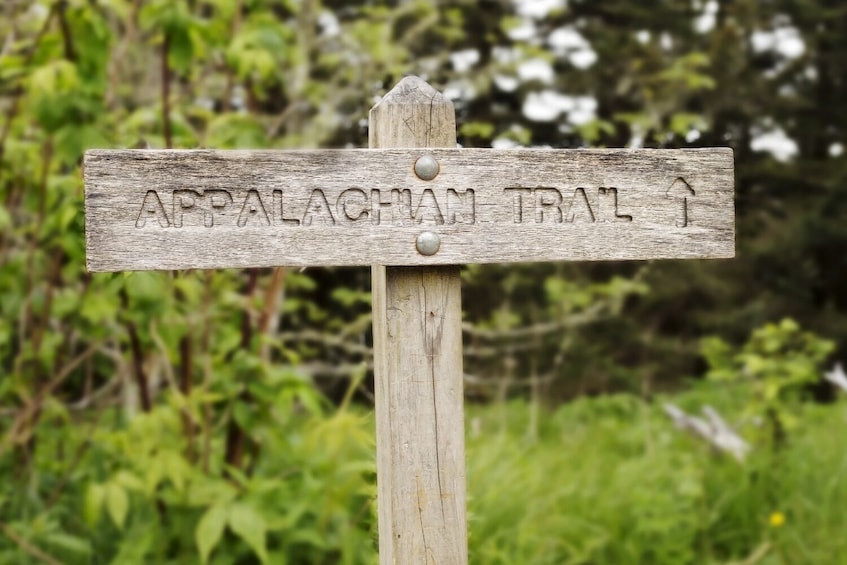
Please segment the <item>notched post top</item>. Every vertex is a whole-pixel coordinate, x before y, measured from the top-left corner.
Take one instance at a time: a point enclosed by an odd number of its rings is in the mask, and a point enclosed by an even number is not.
[[[452,107],[452,103],[433,87],[422,79],[416,76],[406,76],[399,82],[372,108],[375,109],[382,105],[400,104],[405,105],[412,105],[416,104],[429,105],[436,105],[445,104]]]
[[[406,76],[372,108],[369,115],[369,139],[371,148],[440,147],[455,147],[455,133],[456,129],[455,112],[452,102],[425,81],[415,76]]]

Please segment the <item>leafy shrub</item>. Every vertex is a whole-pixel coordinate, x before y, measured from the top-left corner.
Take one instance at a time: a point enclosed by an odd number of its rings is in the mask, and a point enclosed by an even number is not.
[[[796,414],[798,404],[808,396],[810,386],[821,379],[823,363],[836,346],[832,341],[821,338],[810,332],[803,331],[796,322],[790,319],[786,319],[777,324],[767,324],[753,332],[748,341],[737,351],[718,337],[707,338],[702,344],[702,352],[709,365],[707,379],[722,383],[748,383],[750,395],[746,412],[749,420],[766,422],[766,439],[777,446],[786,440],[786,436],[800,423]]]

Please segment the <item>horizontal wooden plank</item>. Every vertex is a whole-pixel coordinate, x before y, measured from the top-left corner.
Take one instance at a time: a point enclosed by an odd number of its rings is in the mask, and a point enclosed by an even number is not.
[[[97,150],[86,152],[84,165],[87,262],[90,271],[288,266],[372,265],[423,265],[500,262],[677,258],[725,258],[734,256],[733,154],[729,148],[669,150],[641,149],[552,150],[424,149],[277,151],[158,150]],[[434,180],[421,180],[414,172],[414,162],[425,153],[434,156],[440,168]],[[440,250],[427,257],[416,250],[416,239],[428,230],[440,238]]]

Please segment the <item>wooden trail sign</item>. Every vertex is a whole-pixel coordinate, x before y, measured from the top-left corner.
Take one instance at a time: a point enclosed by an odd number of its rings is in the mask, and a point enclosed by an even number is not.
[[[423,265],[531,261],[728,257],[734,255],[733,157],[730,149],[653,150],[649,149],[552,150],[536,149],[502,150],[443,149],[279,151],[147,150],[88,151],[85,160],[87,253],[88,268],[97,271],[241,267],[347,265]],[[416,237],[426,229],[439,235],[440,249],[430,256],[416,250]],[[421,180],[414,171],[418,158],[432,156],[439,170],[432,180]]]
[[[455,113],[452,104],[420,78],[406,77],[370,111],[370,150],[268,151],[183,151],[97,150],[87,152],[84,162],[87,265],[90,271],[287,266],[372,265],[380,563],[467,564],[460,263],[673,258],[724,258],[734,256],[733,158],[730,149],[652,150],[508,150],[456,149]]]

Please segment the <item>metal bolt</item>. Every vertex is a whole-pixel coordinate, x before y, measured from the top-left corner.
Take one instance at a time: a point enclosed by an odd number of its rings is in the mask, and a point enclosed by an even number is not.
[[[426,154],[417,159],[414,165],[414,169],[416,174],[420,179],[428,181],[433,179],[439,174],[439,164],[435,158],[430,154]]]
[[[426,256],[431,256],[438,252],[440,245],[440,238],[436,233],[428,231],[418,235],[416,242],[416,247],[419,253]]]

